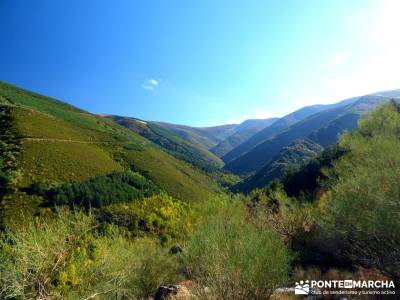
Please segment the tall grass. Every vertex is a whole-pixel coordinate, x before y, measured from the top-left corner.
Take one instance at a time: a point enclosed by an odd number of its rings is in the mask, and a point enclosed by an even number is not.
[[[169,254],[167,250],[162,248],[154,241],[148,238],[144,238],[133,241],[127,239],[113,227],[107,234],[100,235],[96,229],[96,224],[92,216],[80,212],[72,213],[61,210],[56,218],[46,219],[42,218],[27,222],[16,231],[7,230],[1,235],[0,244],[0,299],[44,299],[55,298],[84,299],[98,295],[115,299],[142,299],[154,294],[159,285],[177,281],[179,275],[176,257]]]
[[[208,287],[210,292],[206,293],[203,289],[198,292],[201,297],[214,297],[218,299],[268,299],[275,288],[286,283],[290,259],[290,256],[282,240],[273,232],[269,230],[258,230],[256,226],[246,220],[246,210],[240,201],[221,200],[207,203],[200,208],[202,218],[197,229],[187,243],[183,256],[189,275],[203,287]]]

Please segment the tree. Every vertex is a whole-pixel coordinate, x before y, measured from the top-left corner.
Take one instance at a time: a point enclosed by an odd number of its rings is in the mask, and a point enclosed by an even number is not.
[[[324,216],[321,220],[321,225],[324,231],[330,239],[335,241],[337,255],[363,265],[377,267],[385,273],[398,279],[400,278],[400,140],[400,106],[393,101],[380,107],[360,120],[358,130],[344,134],[340,141],[340,146],[349,151],[335,162],[333,168],[327,173],[333,183],[331,190],[322,198],[319,205]]]

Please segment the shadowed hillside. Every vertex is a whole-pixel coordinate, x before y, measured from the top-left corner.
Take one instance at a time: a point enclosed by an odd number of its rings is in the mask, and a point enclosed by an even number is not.
[[[296,139],[303,139],[310,136],[313,140],[318,141],[327,146],[337,142],[339,135],[346,129],[350,130],[355,128],[359,117],[364,113],[372,110],[379,104],[386,102],[390,99],[383,94],[377,95],[374,94],[348,100],[343,103],[351,103],[344,106],[335,104],[335,108],[319,112],[310,116],[305,119],[294,124],[280,133],[257,145],[245,154],[226,164],[225,168],[233,173],[240,174],[257,171],[270,161],[271,161],[281,148],[286,146]],[[273,126],[266,128],[267,131]],[[356,99],[355,103],[353,99]]]
[[[321,146],[309,140],[296,140],[288,146],[281,149],[279,153],[275,156],[273,160],[266,165],[254,175],[233,187],[232,190],[247,193],[254,189],[268,186],[273,180],[281,178],[288,169],[293,168],[302,164],[315,156],[323,150]]]
[[[346,105],[352,103],[359,98],[352,98],[335,104],[327,105],[316,105],[304,107],[277,120],[272,125],[267,127],[254,135],[246,141],[235,148],[222,157],[225,163],[228,163],[243,155],[259,144],[267,140],[284,131],[297,122],[301,121],[314,114],[322,111],[332,109],[337,107]]]
[[[269,119],[250,119],[243,122],[235,127],[235,132],[224,140],[217,144],[217,145],[209,150],[214,153],[219,157],[223,156],[237,146],[243,143],[258,132],[269,126],[275,122],[279,118],[271,118]]]

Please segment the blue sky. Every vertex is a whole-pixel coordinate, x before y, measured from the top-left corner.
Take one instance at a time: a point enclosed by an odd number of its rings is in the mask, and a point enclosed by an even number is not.
[[[0,0],[0,79],[71,103],[94,113],[106,113],[133,116],[148,120],[158,120],[200,126],[207,126],[240,121],[247,118],[263,118],[283,115],[303,106],[318,103],[331,103],[344,98],[389,89],[400,88],[400,33],[400,1],[341,0],[329,1],[294,0],[258,1],[207,1],[132,0],[120,1],[42,0],[38,1]]]

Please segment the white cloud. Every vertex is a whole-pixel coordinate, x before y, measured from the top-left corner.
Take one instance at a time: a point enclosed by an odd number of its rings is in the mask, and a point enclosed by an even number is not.
[[[159,86],[160,81],[156,80],[151,78],[152,79],[148,79],[143,82],[141,86],[144,89],[149,90],[153,90]]]
[[[348,55],[344,52],[339,52],[333,57],[332,58],[329,62],[329,66],[332,67],[340,65],[346,62],[348,57]]]

